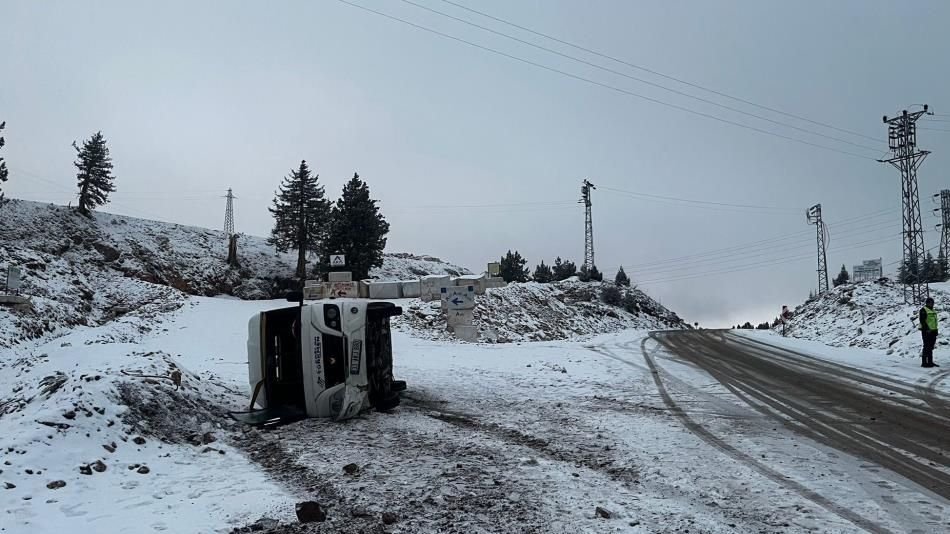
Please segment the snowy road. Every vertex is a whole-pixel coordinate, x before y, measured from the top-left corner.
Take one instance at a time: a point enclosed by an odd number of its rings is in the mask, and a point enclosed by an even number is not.
[[[758,339],[714,331],[656,332],[649,337],[666,354],[714,378],[722,390],[771,421],[800,436],[865,462],[855,471],[839,466],[844,484],[853,489],[876,485],[889,491],[873,491],[865,496],[877,499],[877,505],[891,520],[872,510],[865,514],[834,496],[842,491],[825,492],[815,489],[813,484],[796,482],[775,467],[775,462],[762,462],[716,436],[682,410],[663,382],[665,373],[656,365],[645,340],[643,353],[652,369],[666,406],[679,412],[686,427],[730,456],[744,460],[763,475],[782,483],[829,511],[870,532],[946,532],[946,505],[950,492],[950,399],[936,388],[950,372],[926,373],[924,380],[906,381],[823,359]]]
[[[713,332],[623,332],[574,341],[486,344],[431,341],[396,331],[393,338],[397,377],[410,383],[403,404],[390,414],[372,412],[342,423],[310,419],[268,431],[252,431],[234,424],[224,412],[245,407],[249,394],[244,343],[247,317],[263,308],[286,306],[285,301],[255,302],[193,297],[179,311],[147,320],[128,318],[99,327],[82,327],[55,339],[0,352],[0,474],[0,532],[228,532],[267,516],[281,524],[264,532],[515,532],[745,533],[925,534],[950,531],[946,442],[950,432],[944,376],[871,351],[835,349],[767,335],[749,338]],[[328,521],[317,526],[295,524],[294,503],[312,498],[327,507]],[[168,381],[143,381],[124,372],[159,375],[174,367],[184,372],[181,391]],[[209,446],[189,444],[186,434],[210,431],[217,440]],[[98,462],[104,471],[84,475],[82,467]],[[392,526],[381,523],[385,512],[399,518]],[[352,462],[359,467],[349,474],[342,468]],[[812,350],[821,358],[795,353]]]

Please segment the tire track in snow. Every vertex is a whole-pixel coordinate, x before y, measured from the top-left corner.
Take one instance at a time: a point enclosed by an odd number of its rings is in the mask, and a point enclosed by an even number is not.
[[[930,384],[923,388],[875,373],[834,363],[791,349],[779,349],[757,340],[731,335],[719,335],[720,340],[724,343],[734,343],[748,349],[767,353],[774,358],[779,358],[797,368],[809,368],[819,373],[846,378],[860,387],[872,386],[886,391],[890,394],[902,395],[907,398],[888,398],[889,402],[902,405],[932,418],[940,418],[950,423],[950,400],[936,390],[936,386],[944,379],[950,371],[941,372]],[[925,411],[923,406],[906,399],[916,399],[940,411]],[[794,355],[796,358],[789,358],[789,354]]]
[[[725,385],[731,384],[788,416],[797,423],[795,429],[824,444],[876,463],[920,485],[944,499],[950,498],[950,460],[946,455],[948,440],[939,436],[950,434],[950,423],[944,413],[928,411],[920,404],[897,398],[878,399],[878,393],[865,387],[850,387],[837,378],[849,369],[837,370],[834,364],[826,362],[822,372],[814,373],[809,366],[795,367],[793,358],[781,354],[787,364],[776,371],[776,358],[781,350],[773,347],[760,352],[772,357],[767,359],[723,357],[724,337],[721,346],[712,346],[710,340],[697,335],[698,343],[690,346],[690,351],[707,350],[706,357],[701,360],[708,371]],[[919,395],[919,389],[900,384],[896,389],[914,399],[927,403],[928,399]],[[768,402],[775,396],[768,392],[783,390],[788,393],[776,402]],[[668,338],[659,341],[673,348],[677,344]],[[946,410],[939,399],[932,399],[938,410]],[[687,358],[691,354],[680,347],[680,354]],[[876,388],[878,380],[872,379]]]
[[[789,479],[784,475],[762,463],[716,436],[686,413],[673,399],[668,392],[660,375],[660,371],[645,345],[650,338],[644,338],[640,345],[641,352],[649,368],[656,386],[664,403],[685,428],[705,442],[777,484],[796,493],[833,514],[873,534],[897,534],[892,531],[858,514],[839,505],[827,498],[799,483]],[[633,366],[637,365],[619,358],[615,358]]]
[[[549,460],[566,463],[601,473],[611,479],[624,484],[637,484],[640,472],[628,467],[611,467],[611,462],[602,459],[569,452],[552,446],[549,441],[499,424],[481,421],[476,416],[457,411],[449,411],[417,398],[403,396],[412,403],[405,403],[405,407],[418,409],[426,416],[457,427],[489,435],[504,442],[529,448]]]

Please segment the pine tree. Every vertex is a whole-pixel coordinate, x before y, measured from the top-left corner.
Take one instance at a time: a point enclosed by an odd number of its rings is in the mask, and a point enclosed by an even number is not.
[[[850,280],[850,276],[844,264],[842,264],[841,270],[837,276],[833,280],[833,286],[836,287],[846,283]]]
[[[368,278],[371,269],[383,265],[383,252],[386,246],[389,224],[379,211],[378,201],[371,198],[368,186],[355,172],[353,178],[345,184],[341,196],[333,207],[330,218],[331,222],[327,238],[323,244],[320,261],[322,269],[329,270],[329,256],[335,254],[344,254],[346,262],[345,270],[353,272],[354,281]]]
[[[500,259],[500,276],[507,282],[524,282],[528,281],[529,271],[525,266],[527,262],[516,250],[513,254],[510,249],[505,256]]]
[[[311,173],[306,161],[302,160],[297,170],[292,171],[284,180],[274,198],[273,205],[269,210],[274,218],[274,224],[269,241],[278,251],[285,252],[292,248],[298,251],[296,276],[303,280],[306,276],[306,253],[312,251],[318,252],[321,244],[326,237],[330,218],[330,204],[325,198],[324,187],[318,184],[318,175]]]
[[[104,137],[100,130],[84,142],[81,149],[74,140],[72,145],[77,153],[77,159],[73,165],[78,169],[77,176],[79,191],[79,202],[78,209],[82,214],[90,215],[91,210],[108,202],[108,194],[115,191],[114,178],[111,173],[113,166]]]
[[[626,274],[622,266],[620,266],[618,271],[615,277],[615,284],[619,286],[623,286],[628,287],[630,286],[630,279]]]
[[[921,277],[924,282],[929,283],[938,282],[938,275],[936,263],[931,253],[927,252],[921,267]]]
[[[601,282],[603,279],[603,275],[597,268],[595,264],[589,271],[589,277],[590,281],[594,281]]]
[[[947,257],[944,251],[940,250],[938,254],[937,263],[937,270],[939,282],[947,281],[950,276],[950,262]]]
[[[924,280],[921,277],[921,269],[918,263],[911,261],[909,259],[901,262],[898,271],[898,279],[901,284],[912,284]]]
[[[561,258],[557,256],[553,268],[554,281],[561,281],[571,277],[578,273],[575,263],[566,260],[562,262]]]
[[[536,268],[532,277],[535,282],[544,283],[548,283],[554,281],[554,275],[551,267],[546,265],[542,259],[540,264],[536,266]]]
[[[581,267],[577,274],[578,278],[581,282],[589,282],[591,279],[589,270],[586,264]]]
[[[4,159],[0,156],[0,185],[1,185],[8,180],[8,170],[5,163]],[[4,204],[5,194],[0,187],[0,206]],[[2,149],[5,144],[4,136],[0,135],[0,149]],[[5,122],[0,122],[0,134],[2,134],[2,132],[5,127]]]

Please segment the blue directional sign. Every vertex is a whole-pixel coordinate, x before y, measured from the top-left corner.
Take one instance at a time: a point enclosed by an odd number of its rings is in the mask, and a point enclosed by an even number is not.
[[[475,292],[473,284],[465,286],[451,286],[441,288],[442,306],[444,310],[466,310],[475,308]]]

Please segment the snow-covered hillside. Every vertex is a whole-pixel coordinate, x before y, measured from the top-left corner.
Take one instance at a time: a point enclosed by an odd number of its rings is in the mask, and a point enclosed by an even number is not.
[[[902,285],[888,280],[841,285],[797,308],[789,325],[789,335],[797,338],[808,339],[839,347],[851,346],[883,350],[900,356],[915,357],[919,355],[921,342],[916,320],[917,307],[904,304]],[[935,300],[941,323],[946,326],[950,320],[950,284],[931,284],[931,295]],[[949,342],[942,338],[939,343],[945,345]]]
[[[370,277],[382,280],[412,280],[429,275],[442,275],[457,276],[472,273],[468,269],[445,262],[438,258],[430,256],[409,254],[410,253],[385,253],[383,266],[370,270]]]
[[[505,287],[489,289],[484,296],[476,296],[475,321],[480,341],[497,342],[545,341],[575,338],[630,329],[664,329],[688,327],[676,314],[665,308],[640,290],[634,289],[618,290],[612,283],[585,283],[572,279],[554,283],[512,283]],[[429,302],[413,300],[408,302],[403,316],[397,319],[396,325],[418,336],[433,339],[447,338],[445,317],[440,313],[439,301]]]
[[[90,219],[67,207],[13,199],[0,209],[0,270],[14,264],[23,270],[23,293],[32,296],[32,306],[16,312],[0,307],[0,346],[8,346],[15,341],[35,338],[77,325],[98,325],[127,315],[145,317],[180,307],[188,294],[209,296],[227,294],[246,299],[276,298],[295,283],[291,280],[296,259],[292,254],[277,254],[264,238],[242,235],[238,241],[240,269],[233,269],[226,266],[227,238],[221,231],[95,212]],[[383,266],[371,274],[380,278],[409,279],[425,274],[456,274],[467,270],[430,257],[401,254],[386,254]]]

